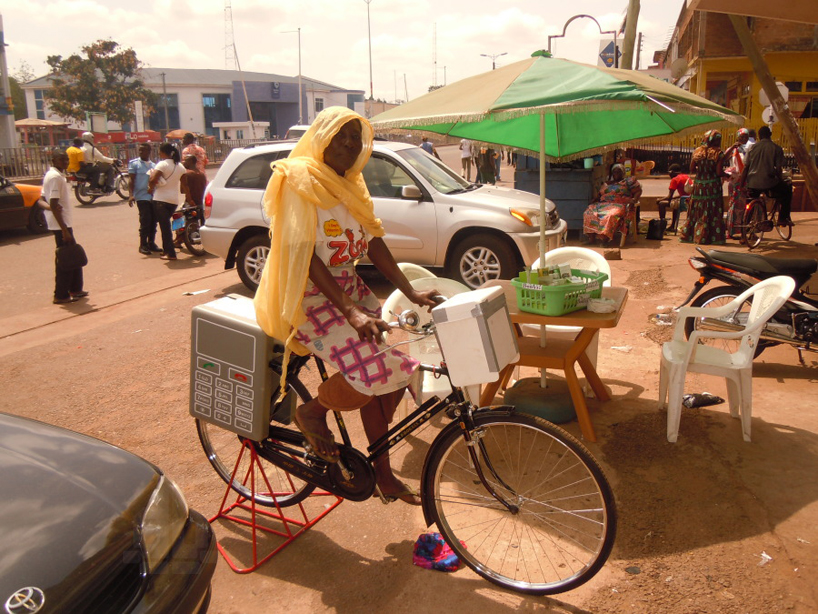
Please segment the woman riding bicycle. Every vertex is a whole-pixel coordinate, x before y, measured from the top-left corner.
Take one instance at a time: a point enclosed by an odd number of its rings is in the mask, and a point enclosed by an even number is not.
[[[370,444],[385,434],[406,388],[415,389],[419,381],[418,362],[394,348],[379,355],[382,334],[390,328],[381,318],[380,302],[355,272],[355,261],[366,256],[410,300],[420,306],[434,306],[435,291],[416,292],[397,265],[382,238],[384,231],[380,219],[375,217],[373,204],[361,173],[372,152],[374,130],[366,119],[344,107],[330,107],[321,112],[287,159],[277,161],[263,200],[270,221],[271,248],[254,301],[259,325],[269,336],[286,341],[284,372],[291,351],[303,356],[311,352],[341,371],[320,385],[318,397],[296,408],[294,419],[316,455],[328,462],[337,462],[339,453],[327,423],[327,412],[360,409],[364,428]],[[387,453],[375,461],[376,482],[383,496],[419,506],[421,498],[393,474]]]

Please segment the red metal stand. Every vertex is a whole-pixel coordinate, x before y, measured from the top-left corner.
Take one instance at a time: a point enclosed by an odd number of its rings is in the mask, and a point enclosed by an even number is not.
[[[247,573],[254,571],[282,550],[337,507],[344,499],[323,491],[314,491],[305,501],[291,507],[293,512],[297,509],[300,513],[301,519],[286,516],[278,501],[251,442],[245,441],[238,456],[231,478],[231,485],[236,476],[242,459],[245,453],[251,454],[251,463],[241,483],[245,486],[249,485],[251,495],[249,499],[238,494],[234,503],[226,504],[232,488],[228,485],[218,513],[208,520],[212,525],[216,520],[223,519],[251,529],[252,564],[246,567],[240,567],[228,553],[219,540],[216,547],[234,572]],[[305,508],[305,503],[318,497],[333,497],[335,501],[321,510],[318,514],[310,518]],[[275,504],[275,512],[256,505],[255,496],[258,492],[271,495]],[[283,541],[272,539],[271,551],[260,559],[258,552],[261,539],[271,535],[283,538]],[[241,517],[234,515],[237,510],[243,511],[249,517]],[[290,475],[286,473],[291,489],[295,489]],[[257,489],[257,477],[261,479],[260,486],[266,490]]]

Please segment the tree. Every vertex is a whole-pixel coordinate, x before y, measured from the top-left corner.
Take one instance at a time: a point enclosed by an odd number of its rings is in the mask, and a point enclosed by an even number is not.
[[[135,120],[133,103],[138,100],[143,101],[145,113],[150,113],[156,102],[156,95],[145,87],[140,75],[143,64],[138,60],[134,49],[119,50],[119,44],[110,40],[100,40],[81,48],[86,57],[74,54],[66,58],[59,56],[48,56],[47,61],[53,72],[51,79],[52,87],[44,92],[51,111],[63,117],[85,122],[87,112],[104,112],[110,120],[122,124]]]
[[[23,119],[27,117],[27,109],[25,99],[25,94],[20,85],[34,79],[35,76],[31,67],[27,62],[23,61],[14,75],[9,77],[10,89],[14,111],[14,116],[15,120]]]

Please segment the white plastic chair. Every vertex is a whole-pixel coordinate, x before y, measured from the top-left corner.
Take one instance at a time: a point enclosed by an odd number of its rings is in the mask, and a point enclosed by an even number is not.
[[[673,340],[663,344],[660,368],[659,397],[659,408],[663,409],[667,400],[667,437],[669,442],[677,442],[686,372],[694,372],[726,377],[730,412],[732,417],[741,419],[744,440],[750,442],[752,401],[752,363],[756,346],[764,324],[779,310],[795,289],[795,280],[786,276],[776,276],[753,286],[729,303],[720,307],[712,308],[685,307],[680,309]],[[740,331],[693,331],[689,339],[685,340],[684,325],[688,317],[726,318],[739,311],[747,299],[752,301],[746,326]],[[700,338],[711,338],[739,340],[738,349],[734,352],[698,343]]]
[[[562,247],[550,251],[545,254],[545,266],[551,266],[557,264],[569,264],[572,268],[587,270],[608,274],[608,279],[603,282],[603,286],[611,286],[611,271],[609,262],[599,253],[590,249],[579,247]],[[546,325],[546,339],[575,339],[582,329],[578,327],[553,325]],[[586,355],[596,369],[598,352],[599,332],[597,332],[586,350]],[[536,336],[540,334],[540,327],[533,325],[522,325],[523,335],[530,336]],[[532,269],[539,268],[539,258],[529,267]]]
[[[395,317],[406,309],[415,309],[419,316],[421,325],[431,321],[431,314],[424,308],[419,308],[406,298],[402,292],[395,290],[384,302],[382,308],[382,318],[387,322],[394,321]],[[471,290],[466,285],[450,279],[433,276],[409,280],[414,289],[422,291],[435,289],[447,298]],[[415,341],[400,348],[414,358],[424,363],[439,364],[443,358],[435,338],[431,337]],[[435,395],[443,398],[452,392],[448,380],[444,377],[435,378],[433,374],[425,372],[416,400],[418,406],[427,399]],[[402,402],[398,412],[398,417],[406,416],[406,408]]]

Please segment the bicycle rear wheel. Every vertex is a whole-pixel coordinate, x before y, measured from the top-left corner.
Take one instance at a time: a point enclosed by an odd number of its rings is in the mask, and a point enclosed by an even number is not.
[[[466,565],[491,582],[522,593],[541,595],[565,592],[585,583],[597,573],[609,556],[616,533],[616,510],[614,498],[606,477],[588,450],[568,433],[553,424],[529,415],[488,412],[474,417],[476,428],[471,437],[479,437],[478,453],[483,474],[495,492],[518,509],[511,512],[486,490],[470,459],[469,448],[456,421],[444,429],[432,445],[424,471],[423,497],[424,507],[450,546]]]
[[[196,425],[199,438],[208,460],[222,480],[236,492],[249,500],[252,494],[251,489],[243,483],[250,467],[250,455],[245,452],[232,483],[231,479],[243,440],[239,435],[197,418]],[[267,486],[259,476],[256,477],[256,493],[254,497],[257,504],[274,507],[276,502],[283,507],[294,505],[302,501],[312,493],[314,486],[293,476],[287,472],[259,456],[258,459],[267,478],[272,492],[268,491]],[[312,398],[308,390],[297,378],[288,383],[297,394],[299,405]],[[273,378],[280,377],[274,372]],[[277,391],[272,397],[277,397]]]
[[[790,241],[792,234],[792,225],[789,223],[781,227],[779,223],[781,212],[781,207],[780,203],[776,202],[771,216],[772,220],[777,232],[782,239],[786,241]]]
[[[762,224],[766,221],[766,212],[764,207],[760,201],[756,200],[750,203],[745,212],[742,231],[742,238],[751,250],[760,244],[763,237],[764,232]]]

